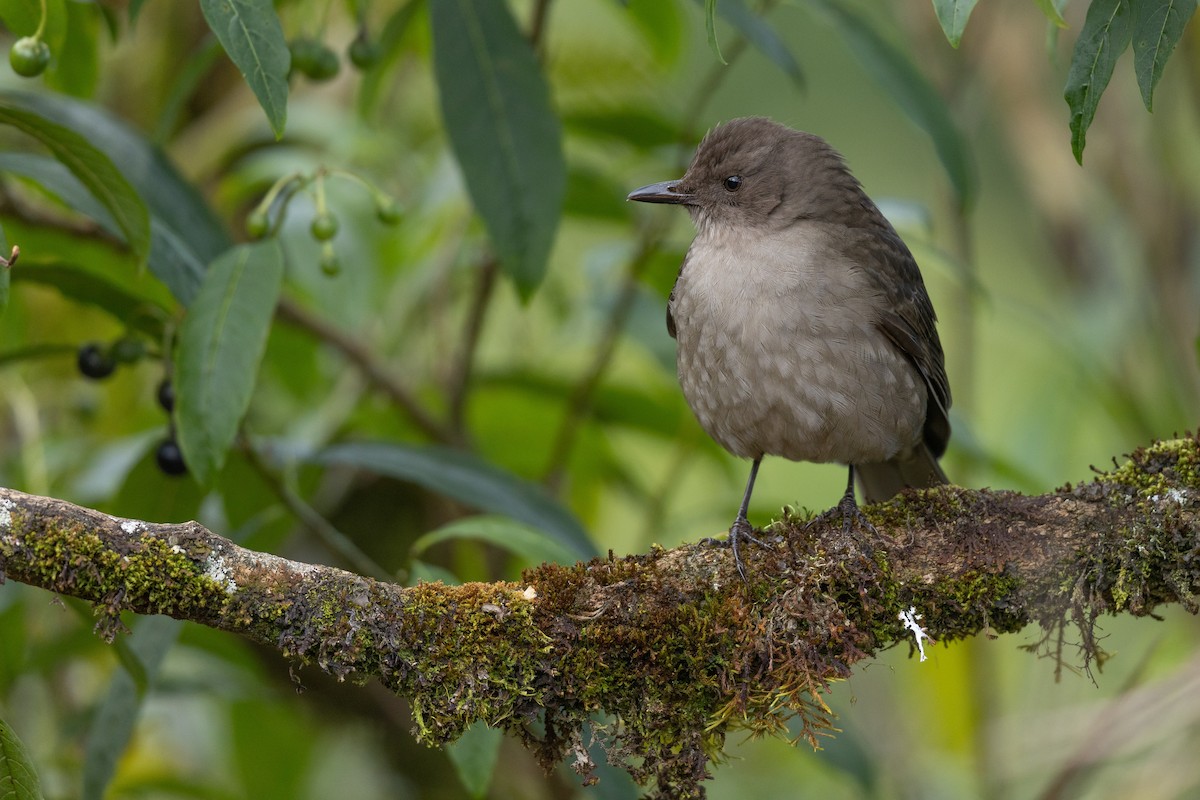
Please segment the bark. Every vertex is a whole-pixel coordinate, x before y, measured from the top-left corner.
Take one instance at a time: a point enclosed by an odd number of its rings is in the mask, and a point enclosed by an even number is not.
[[[895,644],[919,644],[900,615],[911,608],[923,633],[941,642],[1041,625],[1043,647],[1062,661],[1063,630],[1078,625],[1084,666],[1102,655],[1091,632],[1094,620],[1105,613],[1149,614],[1158,604],[1180,603],[1195,614],[1200,577],[1200,439],[1190,436],[1137,450],[1128,461],[1086,483],[1038,496],[951,486],[909,494],[863,509],[877,531],[843,530],[840,516],[803,520],[790,513],[759,534],[765,545],[745,548],[749,583],[739,581],[727,549],[700,544],[567,566],[547,564],[527,571],[519,583],[402,586],[241,548],[196,523],[165,525],[121,519],[57,500],[0,488],[0,581],[7,578],[94,602],[100,634],[111,640],[120,630],[120,611],[170,615],[248,637],[344,679],[377,679],[412,702],[418,734],[432,744],[450,741],[477,720],[516,732],[547,766],[568,758],[589,781],[592,767],[585,745],[593,733],[605,740],[608,757],[662,797],[697,797],[728,732],[737,729],[781,733],[788,718],[798,714],[809,739],[828,733],[829,717],[821,696],[830,681],[847,676],[855,663]]]

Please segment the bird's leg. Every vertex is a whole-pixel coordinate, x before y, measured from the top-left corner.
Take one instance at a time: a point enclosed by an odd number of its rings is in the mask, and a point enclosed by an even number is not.
[[[730,529],[728,541],[731,548],[736,569],[744,582],[748,583],[745,568],[740,556],[739,547],[739,541],[743,539],[765,546],[763,542],[751,535],[752,528],[747,517],[748,507],[761,460],[761,456],[753,461],[749,477],[738,513]]]
[[[850,464],[848,470],[848,482],[846,491],[842,498],[839,502],[837,508],[841,513],[843,518],[843,533],[849,533],[854,522],[858,523],[869,532],[873,534],[877,532],[875,528],[858,507],[855,497],[854,476],[854,466]]]
[[[854,474],[854,466],[850,465],[846,492],[836,506],[812,519],[806,527],[810,526],[818,521],[828,521],[836,514],[840,514],[842,518],[842,530],[844,534],[849,534],[856,522],[866,531],[871,534],[878,533],[873,525],[860,510],[855,499]]]

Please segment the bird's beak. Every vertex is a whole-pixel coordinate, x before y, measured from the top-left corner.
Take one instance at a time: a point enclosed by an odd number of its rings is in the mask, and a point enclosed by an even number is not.
[[[690,204],[695,199],[693,194],[679,191],[677,187],[680,181],[676,180],[648,185],[635,190],[627,196],[628,200],[652,203],[673,204]]]

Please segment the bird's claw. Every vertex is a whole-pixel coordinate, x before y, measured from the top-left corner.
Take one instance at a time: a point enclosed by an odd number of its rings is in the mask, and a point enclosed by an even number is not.
[[[733,522],[726,540],[709,537],[700,540],[700,544],[715,546],[729,547],[732,552],[736,569],[743,582],[748,583],[748,578],[738,543],[748,541],[763,547],[769,546],[766,542],[752,535],[752,527],[747,519],[740,517]]]

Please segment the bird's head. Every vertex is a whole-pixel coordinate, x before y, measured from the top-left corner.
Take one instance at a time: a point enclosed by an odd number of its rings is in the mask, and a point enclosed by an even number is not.
[[[689,210],[698,228],[737,226],[784,228],[801,219],[843,219],[866,199],[857,181],[849,174],[840,155],[820,137],[792,129],[763,117],[738,118],[713,128],[701,142],[683,178],[640,187],[628,195],[628,200],[683,205]]]

